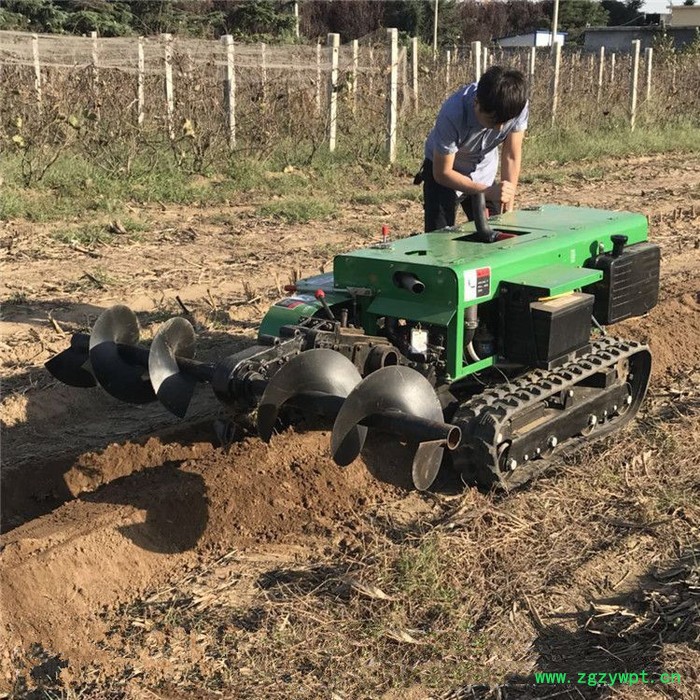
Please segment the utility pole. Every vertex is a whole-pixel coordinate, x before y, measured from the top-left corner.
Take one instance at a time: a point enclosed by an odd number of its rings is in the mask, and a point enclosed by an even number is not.
[[[559,0],[554,0],[554,4],[552,24],[551,50],[554,51],[554,46],[557,42],[558,24],[559,4]]]
[[[434,11],[433,44],[433,60],[435,61],[437,58],[437,46],[438,24],[438,8],[439,0],[434,0]]]

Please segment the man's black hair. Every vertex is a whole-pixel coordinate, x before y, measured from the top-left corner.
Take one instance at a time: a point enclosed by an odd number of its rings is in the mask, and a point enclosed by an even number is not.
[[[524,74],[516,69],[505,69],[499,66],[492,66],[486,71],[478,82],[477,91],[477,97],[481,110],[493,118],[497,123],[502,124],[518,116],[522,111],[527,101],[527,86]]]

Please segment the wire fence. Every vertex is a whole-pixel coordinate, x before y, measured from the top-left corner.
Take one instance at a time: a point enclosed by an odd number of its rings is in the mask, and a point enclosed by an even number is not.
[[[232,44],[232,40],[195,40],[166,35],[150,38],[108,38],[0,32],[0,149],[29,149],[38,145],[70,143],[128,168],[130,160],[154,150],[165,137],[182,165],[197,171],[226,154],[266,157],[274,152],[293,161],[302,151],[310,159],[319,149],[336,146],[352,150],[358,159],[387,157],[392,137],[402,151],[419,158],[424,139],[444,98],[459,86],[472,81],[490,64],[519,67],[530,80],[530,126],[587,129],[697,118],[700,113],[700,57],[671,50],[599,54],[529,48],[492,51],[476,42],[469,47],[456,47],[433,58],[431,50],[415,41],[392,52],[392,31],[333,48],[333,34],[326,45],[298,45]]]

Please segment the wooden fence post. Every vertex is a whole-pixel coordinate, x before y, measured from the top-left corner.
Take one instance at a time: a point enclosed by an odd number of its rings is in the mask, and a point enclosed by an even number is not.
[[[223,35],[221,40],[226,50],[226,77],[224,87],[224,100],[226,108],[229,147],[232,151],[236,144],[235,96],[236,87],[235,78],[234,47],[233,35]]]
[[[165,78],[166,110],[166,114],[168,133],[171,140],[175,140],[174,119],[174,97],[172,67],[172,35],[168,33],[163,34],[164,48]]]
[[[597,88],[597,102],[599,103],[601,99],[602,95],[602,90],[604,74],[605,54],[605,47],[601,46],[599,50],[599,63],[598,67]]]
[[[138,37],[137,48],[137,107],[137,123],[140,127],[144,122],[145,99],[145,62],[143,37]]]
[[[355,116],[357,105],[357,84],[358,78],[359,56],[359,43],[357,39],[352,40],[352,89],[352,112]]]
[[[529,61],[529,70],[528,68],[529,76],[528,76],[531,89],[534,82],[535,77],[536,57],[536,52],[537,50],[535,46],[530,48]]]
[[[616,56],[615,52],[611,53],[610,76],[610,84],[614,84],[615,77],[616,63]]]
[[[671,86],[674,93],[675,93],[677,86],[677,63],[675,55],[671,58],[672,62],[672,84]]]
[[[640,40],[633,40],[632,43],[630,85],[630,124],[631,130],[634,130],[636,121],[637,103],[637,88],[639,67],[640,49]]]
[[[322,49],[320,40],[318,40],[316,47],[316,72],[317,76],[316,81],[316,111],[320,116],[321,110],[321,59]]]
[[[401,82],[401,106],[405,105],[407,98],[407,48],[403,46],[399,52],[399,58]]]
[[[482,72],[481,60],[482,56],[481,47],[481,41],[475,41],[471,43],[471,47],[472,55],[474,63],[475,81],[477,82],[480,80]]]
[[[99,86],[99,69],[98,46],[97,42],[98,34],[96,31],[92,31],[91,34],[92,47],[91,54],[92,83],[94,112],[98,121],[100,120],[100,109]]]
[[[266,44],[262,41],[260,46],[261,50],[261,84],[262,102],[265,103],[267,102],[267,67]]]
[[[328,33],[327,44],[330,48],[329,52],[330,56],[331,70],[328,84],[329,106],[329,151],[334,152],[336,145],[337,119],[337,93],[338,71],[339,51],[340,35],[336,33]]]
[[[650,100],[651,92],[652,70],[653,50],[654,48],[648,47],[645,50],[646,85],[645,98],[647,102]]]
[[[38,40],[39,38],[37,34],[32,34],[32,49],[34,72],[34,90],[39,112],[41,115],[42,109],[42,96],[41,73],[39,55]]]
[[[390,62],[387,95],[387,123],[386,146],[389,163],[393,163],[396,158],[396,138],[397,116],[397,104],[398,82],[397,78],[398,48],[398,30],[395,28],[387,28],[387,34],[389,45],[389,58]]]
[[[559,78],[561,58],[561,43],[557,41],[555,44],[553,56],[554,69],[551,84],[551,125],[554,126],[555,122],[558,103],[558,94]]]
[[[414,104],[414,110],[417,114],[419,108],[418,87],[418,40],[416,36],[411,39],[411,50],[412,72],[412,88]]]

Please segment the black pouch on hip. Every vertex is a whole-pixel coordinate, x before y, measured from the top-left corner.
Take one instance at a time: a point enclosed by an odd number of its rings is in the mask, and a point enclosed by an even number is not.
[[[414,177],[413,182],[414,185],[419,185],[423,183],[424,179],[424,175],[425,161],[424,161],[421,166],[419,171],[418,171]]]

